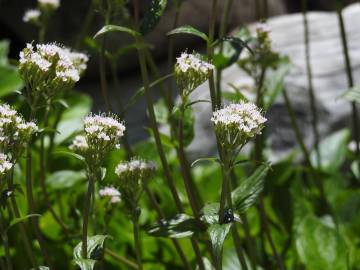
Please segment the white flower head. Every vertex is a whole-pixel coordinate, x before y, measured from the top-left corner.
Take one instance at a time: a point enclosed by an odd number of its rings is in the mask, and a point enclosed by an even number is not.
[[[38,21],[39,18],[41,14],[40,10],[36,9],[30,9],[25,12],[23,17],[23,21],[27,23],[28,22],[34,22]]]
[[[52,8],[50,9],[55,9],[59,8],[60,4],[60,0],[38,0],[39,5],[45,7]]]
[[[85,152],[88,148],[88,143],[87,145],[86,139],[85,137],[81,135],[77,135],[74,139],[72,143],[69,147],[69,149],[73,150],[73,151],[81,153]]]
[[[121,198],[121,193],[115,188],[111,186],[107,186],[109,187],[105,187],[99,190],[99,195],[102,197],[106,197],[110,198],[110,202],[113,204],[120,202]]]
[[[139,180],[150,177],[155,172],[156,168],[155,163],[149,161],[145,161],[140,159],[132,159],[131,161],[119,163],[115,169],[115,173],[117,174],[120,179],[124,179],[131,178],[131,177],[136,178]]]
[[[267,23],[263,22],[259,23],[256,26],[256,31],[262,33],[267,33],[267,34],[271,33],[271,28]]]
[[[185,92],[185,94],[188,94],[196,88],[207,80],[211,71],[213,71],[215,67],[211,64],[201,59],[201,56],[197,54],[190,54],[183,52],[179,58],[178,56],[175,66],[175,76],[177,84],[181,91]]]
[[[13,166],[13,165],[9,160],[9,159],[4,153],[0,153],[0,176],[4,176]]]
[[[227,140],[230,145],[238,146],[247,142],[247,140],[256,135],[260,134],[265,122],[267,121],[265,117],[263,117],[260,111],[255,104],[251,103],[242,102],[238,104],[231,104],[225,107],[214,112],[211,120],[215,127],[216,132],[221,139]]]

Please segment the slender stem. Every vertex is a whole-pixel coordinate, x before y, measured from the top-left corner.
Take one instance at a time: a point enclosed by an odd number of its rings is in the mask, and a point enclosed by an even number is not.
[[[321,162],[319,147],[319,143],[320,139],[318,127],[318,119],[316,103],[314,90],[313,86],[313,82],[312,69],[310,59],[310,45],[309,28],[307,12],[307,0],[302,0],[303,23],[304,27],[305,52],[305,58],[306,62],[307,74],[309,94],[310,106],[312,117],[312,126],[314,137],[314,143],[317,159],[317,165],[320,166]]]
[[[254,270],[258,269],[257,268],[256,266],[257,264],[256,245],[255,239],[252,239],[250,231],[250,229],[248,221],[246,214],[242,214],[241,217],[242,222],[245,233],[246,244],[247,246],[250,257],[251,268]]]
[[[233,0],[226,0],[224,6],[220,27],[219,36],[220,39],[223,38],[226,34],[229,18],[230,13],[233,2]],[[216,87],[217,93],[216,91],[217,101],[217,105],[220,106],[222,102],[221,84],[222,74],[222,69],[218,69],[217,71],[216,69]],[[223,53],[223,43],[221,43],[220,46],[220,53]]]
[[[89,29],[89,27],[93,21],[94,13],[94,2],[97,0],[92,0],[87,11],[87,13],[85,17],[84,22],[80,31],[80,33],[77,37],[77,39],[74,46],[75,49],[79,49],[84,37],[87,33]]]
[[[106,66],[105,49],[106,37],[102,35],[100,43],[100,48],[99,67],[100,76],[101,88],[102,95],[107,109],[107,111],[111,112],[112,110],[112,106],[109,97],[108,90],[108,86],[106,76]]]
[[[349,89],[350,88],[354,87],[354,83],[352,71],[351,61],[349,53],[348,43],[344,20],[343,18],[342,11],[341,3],[337,0],[337,11],[340,30],[344,57]],[[358,113],[357,103],[353,102],[351,103],[352,111],[353,133],[353,137],[355,141],[356,145],[356,155],[358,160],[360,161],[360,119]],[[359,172],[360,170],[360,162],[359,163]]]
[[[27,147],[26,169],[26,188],[27,200],[29,208],[28,212],[30,213],[28,214],[35,214],[35,205],[33,196],[32,183],[32,154],[31,143],[29,143]],[[48,251],[44,240],[40,230],[38,226],[38,219],[36,216],[31,218],[31,222],[37,239],[39,243],[40,249],[48,266],[52,269],[55,269],[52,265]]]
[[[83,217],[83,222],[82,241],[82,255],[84,259],[88,258],[87,249],[88,226],[90,207],[91,201],[92,191],[94,187],[94,180],[95,182],[94,175],[90,172],[89,171],[88,180],[88,188],[84,204]]]
[[[3,246],[4,248],[7,268],[7,270],[11,270],[13,269],[11,257],[10,253],[10,249],[9,244],[7,232],[4,225],[3,220],[5,220],[5,216],[0,206],[0,229],[1,237],[3,242]]]
[[[121,256],[111,250],[107,248],[105,248],[105,254],[107,254],[114,259],[120,262],[130,268],[135,269],[139,269],[137,264],[124,257]]]
[[[135,213],[132,220],[133,222],[133,232],[135,248],[137,264],[138,265],[138,269],[141,270],[143,269],[142,262],[142,252],[140,238],[140,229],[139,224],[138,215]]]

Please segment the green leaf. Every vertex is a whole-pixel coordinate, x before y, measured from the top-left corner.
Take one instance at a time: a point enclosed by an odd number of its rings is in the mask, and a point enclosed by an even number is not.
[[[157,122],[163,124],[167,124],[169,116],[169,111],[166,104],[165,100],[162,98],[161,97],[154,105],[154,110]]]
[[[241,93],[240,89],[233,84],[231,83],[227,84],[234,90],[232,91],[223,91],[223,93],[222,94],[225,99],[232,102],[238,102],[243,101],[248,102],[248,99]]]
[[[346,91],[342,96],[344,98],[348,100],[349,101],[353,102],[360,103],[360,87],[356,86],[358,87],[354,87]]]
[[[35,270],[37,270],[50,270],[50,268],[46,266],[39,266],[38,269]],[[36,269],[35,268],[31,268],[31,270],[34,270]]]
[[[167,220],[164,219],[160,221],[148,231],[148,234],[152,236],[158,237],[181,238],[188,237],[192,236],[195,232],[199,231],[199,223],[196,219],[185,214],[177,214],[173,219]]]
[[[0,98],[19,91],[23,88],[23,82],[16,68],[11,66],[1,66],[0,64]]]
[[[109,235],[96,235],[87,238],[87,253],[88,257],[91,257],[92,252],[96,250],[98,248],[103,248],[104,243],[106,239],[110,237]],[[80,242],[74,249],[73,253],[74,259],[75,261],[81,259],[79,260],[84,260],[84,258],[82,256],[82,242]],[[85,258],[88,259],[90,258]]]
[[[16,218],[15,218],[11,221],[7,229],[8,230],[15,225],[24,221],[25,221],[30,218],[35,217],[39,217],[42,215],[38,214],[30,214],[22,217]]]
[[[183,142],[185,147],[189,145],[193,141],[194,137],[194,123],[195,121],[193,113],[192,107],[187,107],[184,113],[182,121],[183,121]],[[180,123],[179,122],[181,115],[180,107],[176,106],[173,109],[172,116],[175,122],[176,123]],[[179,133],[178,125],[175,125],[175,130],[176,134],[180,134]]]
[[[232,193],[232,197],[234,208],[234,210],[240,212],[238,213],[243,213],[255,203],[258,197],[262,191],[264,186],[264,180],[267,174],[269,169],[269,165],[265,164],[256,169],[256,171],[249,177],[241,182],[241,183]]]
[[[320,167],[323,170],[327,172],[332,172],[337,171],[346,159],[347,146],[350,138],[350,131],[347,129],[343,129],[332,134],[321,141],[319,146],[320,158],[321,162]],[[311,153],[311,160],[315,167],[317,164],[317,159],[315,149]]]
[[[83,171],[61,170],[63,171],[57,171],[50,175],[47,179],[46,183],[48,187],[54,190],[61,190],[70,188],[74,186],[78,183],[86,179],[86,175],[84,171]]]
[[[218,224],[214,224],[210,225],[207,231],[210,237],[210,239],[212,244],[213,250],[216,260],[219,264],[222,264],[222,259],[221,261],[223,246],[226,237],[229,232],[232,225],[232,223],[227,223],[229,224],[221,224],[223,225]]]
[[[121,32],[126,33],[134,37],[138,37],[142,35],[138,32],[130,28],[121,26],[113,25],[107,25],[103,27],[95,34],[94,38],[96,38],[100,36],[101,35],[111,32]]]
[[[199,37],[205,41],[207,42],[209,41],[208,36],[204,33],[200,31],[189,25],[185,25],[177,28],[167,33],[168,37],[169,35],[180,34],[188,34],[193,35]]]
[[[203,215],[202,218],[206,223],[211,224],[217,224],[219,219],[219,212],[220,204],[218,203],[212,203],[205,205],[202,210]]]
[[[57,129],[60,133],[56,135],[54,140],[56,144],[60,144],[76,133],[81,131],[83,127],[83,118],[88,115],[91,109],[92,105],[92,101],[90,97],[86,94],[72,93],[70,97],[66,100],[69,108],[65,110],[61,116],[61,119],[58,125]]]
[[[88,259],[75,259],[74,261],[77,266],[80,267],[81,270],[93,270],[95,266],[96,260]]]
[[[218,158],[212,157],[208,157],[206,158],[202,158],[196,159],[193,163],[192,161],[191,167],[194,167],[197,163],[205,161],[209,162],[213,162],[220,163],[220,159]]]
[[[305,265],[306,269],[313,270],[323,269],[330,270],[342,270],[347,269],[347,260],[349,249],[344,239],[337,229],[325,222],[311,215],[307,215],[302,221],[296,229],[296,248],[301,260]]]
[[[140,27],[140,32],[144,35],[145,35],[153,30],[160,20],[164,12],[167,5],[167,0],[152,0],[148,9],[146,12],[143,20]]]
[[[59,155],[67,155],[73,157],[77,159],[85,164],[86,164],[85,159],[84,157],[78,154],[68,151],[57,151],[53,152],[54,155],[58,154]]]

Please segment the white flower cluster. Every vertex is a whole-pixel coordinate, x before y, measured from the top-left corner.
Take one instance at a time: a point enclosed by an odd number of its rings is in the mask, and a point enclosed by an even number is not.
[[[27,10],[24,14],[23,19],[24,22],[34,22],[38,21],[41,14],[41,11],[37,9],[31,9]]]
[[[245,143],[249,138],[253,137],[258,134],[260,134],[264,124],[267,121],[265,117],[263,117],[261,113],[255,104],[251,103],[242,102],[238,104],[231,104],[224,108],[214,112],[211,120],[215,126],[215,129],[218,135],[219,136],[224,139],[227,139],[230,144],[241,144]]]
[[[180,70],[185,73],[190,69],[197,71],[197,72],[208,73],[209,71],[214,69],[214,65],[208,63],[200,59],[197,55],[193,54],[189,54],[185,52],[183,52],[180,57],[177,58],[177,64]]]
[[[20,53],[19,68],[20,73],[27,84],[31,86],[32,90],[48,91],[55,95],[58,89],[64,89],[71,88],[80,78],[80,76],[86,68],[86,64],[88,60],[88,56],[82,53],[73,52],[68,48],[52,43],[48,44],[38,44],[35,46],[29,43]]]
[[[215,69],[214,65],[202,60],[200,56],[195,54],[189,54],[185,52],[180,55],[177,59],[175,66],[175,78],[178,86],[180,90],[183,94],[187,95],[197,87],[203,83],[207,80],[211,71]]]
[[[2,153],[0,153],[0,176],[4,176],[13,166],[13,164],[11,163],[6,155]]]
[[[99,165],[103,160],[106,155],[112,150],[119,147],[119,142],[120,138],[124,135],[125,130],[125,126],[119,121],[115,115],[107,115],[103,114],[95,115],[91,114],[84,118],[84,128],[85,134],[83,135],[76,136],[69,148],[74,151],[84,156],[91,165],[95,164]]]
[[[42,6],[50,8],[55,9],[59,8],[60,4],[60,0],[38,0],[39,5]]]
[[[99,190],[99,195],[102,197],[108,197],[110,198],[110,202],[113,204],[119,203],[121,199],[121,194],[118,190],[111,186],[109,186]]]
[[[0,146],[3,151],[10,152],[14,156],[18,155],[22,148],[31,138],[31,137],[38,129],[37,125],[33,122],[26,122],[23,117],[19,114],[7,104],[0,104]]]
[[[263,33],[270,33],[271,31],[271,30],[270,26],[266,23],[262,22],[263,23],[258,23],[256,26],[256,31]]]
[[[150,172],[154,172],[156,168],[155,164],[152,162],[146,162],[142,160],[140,160],[134,159],[130,161],[125,163],[119,163],[115,169],[115,173],[120,177],[129,173],[136,172],[146,172],[144,171]]]

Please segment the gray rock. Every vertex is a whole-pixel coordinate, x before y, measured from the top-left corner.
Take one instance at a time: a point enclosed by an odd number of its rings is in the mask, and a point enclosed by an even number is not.
[[[318,108],[319,122],[319,127],[322,138],[338,128],[349,126],[351,119],[351,111],[349,103],[339,97],[347,88],[347,79],[344,64],[343,51],[339,31],[337,15],[335,13],[311,12],[309,16],[311,65],[313,70],[313,77],[314,89]],[[271,34],[274,50],[290,57],[293,66],[285,81],[285,87],[295,110],[301,131],[307,146],[311,149],[314,140],[311,129],[311,119],[308,96],[307,77],[305,62],[305,51],[303,31],[303,18],[301,14],[293,14],[270,19],[268,23],[272,30]],[[269,138],[276,158],[283,156],[297,145],[283,100],[281,96],[267,113]],[[212,125],[209,120],[211,116],[211,109],[209,105],[203,103],[195,105],[196,117],[196,136],[194,141],[188,149],[191,157],[205,156],[215,151],[215,144],[212,129]],[[355,83],[359,83],[360,75],[360,33],[357,28],[360,23],[360,4],[353,4],[344,10],[344,15],[349,42],[349,46]],[[223,89],[227,89],[228,82],[240,87],[241,85],[254,83],[235,65],[224,71],[222,85]],[[209,99],[208,85],[204,84],[194,92],[193,99]]]

